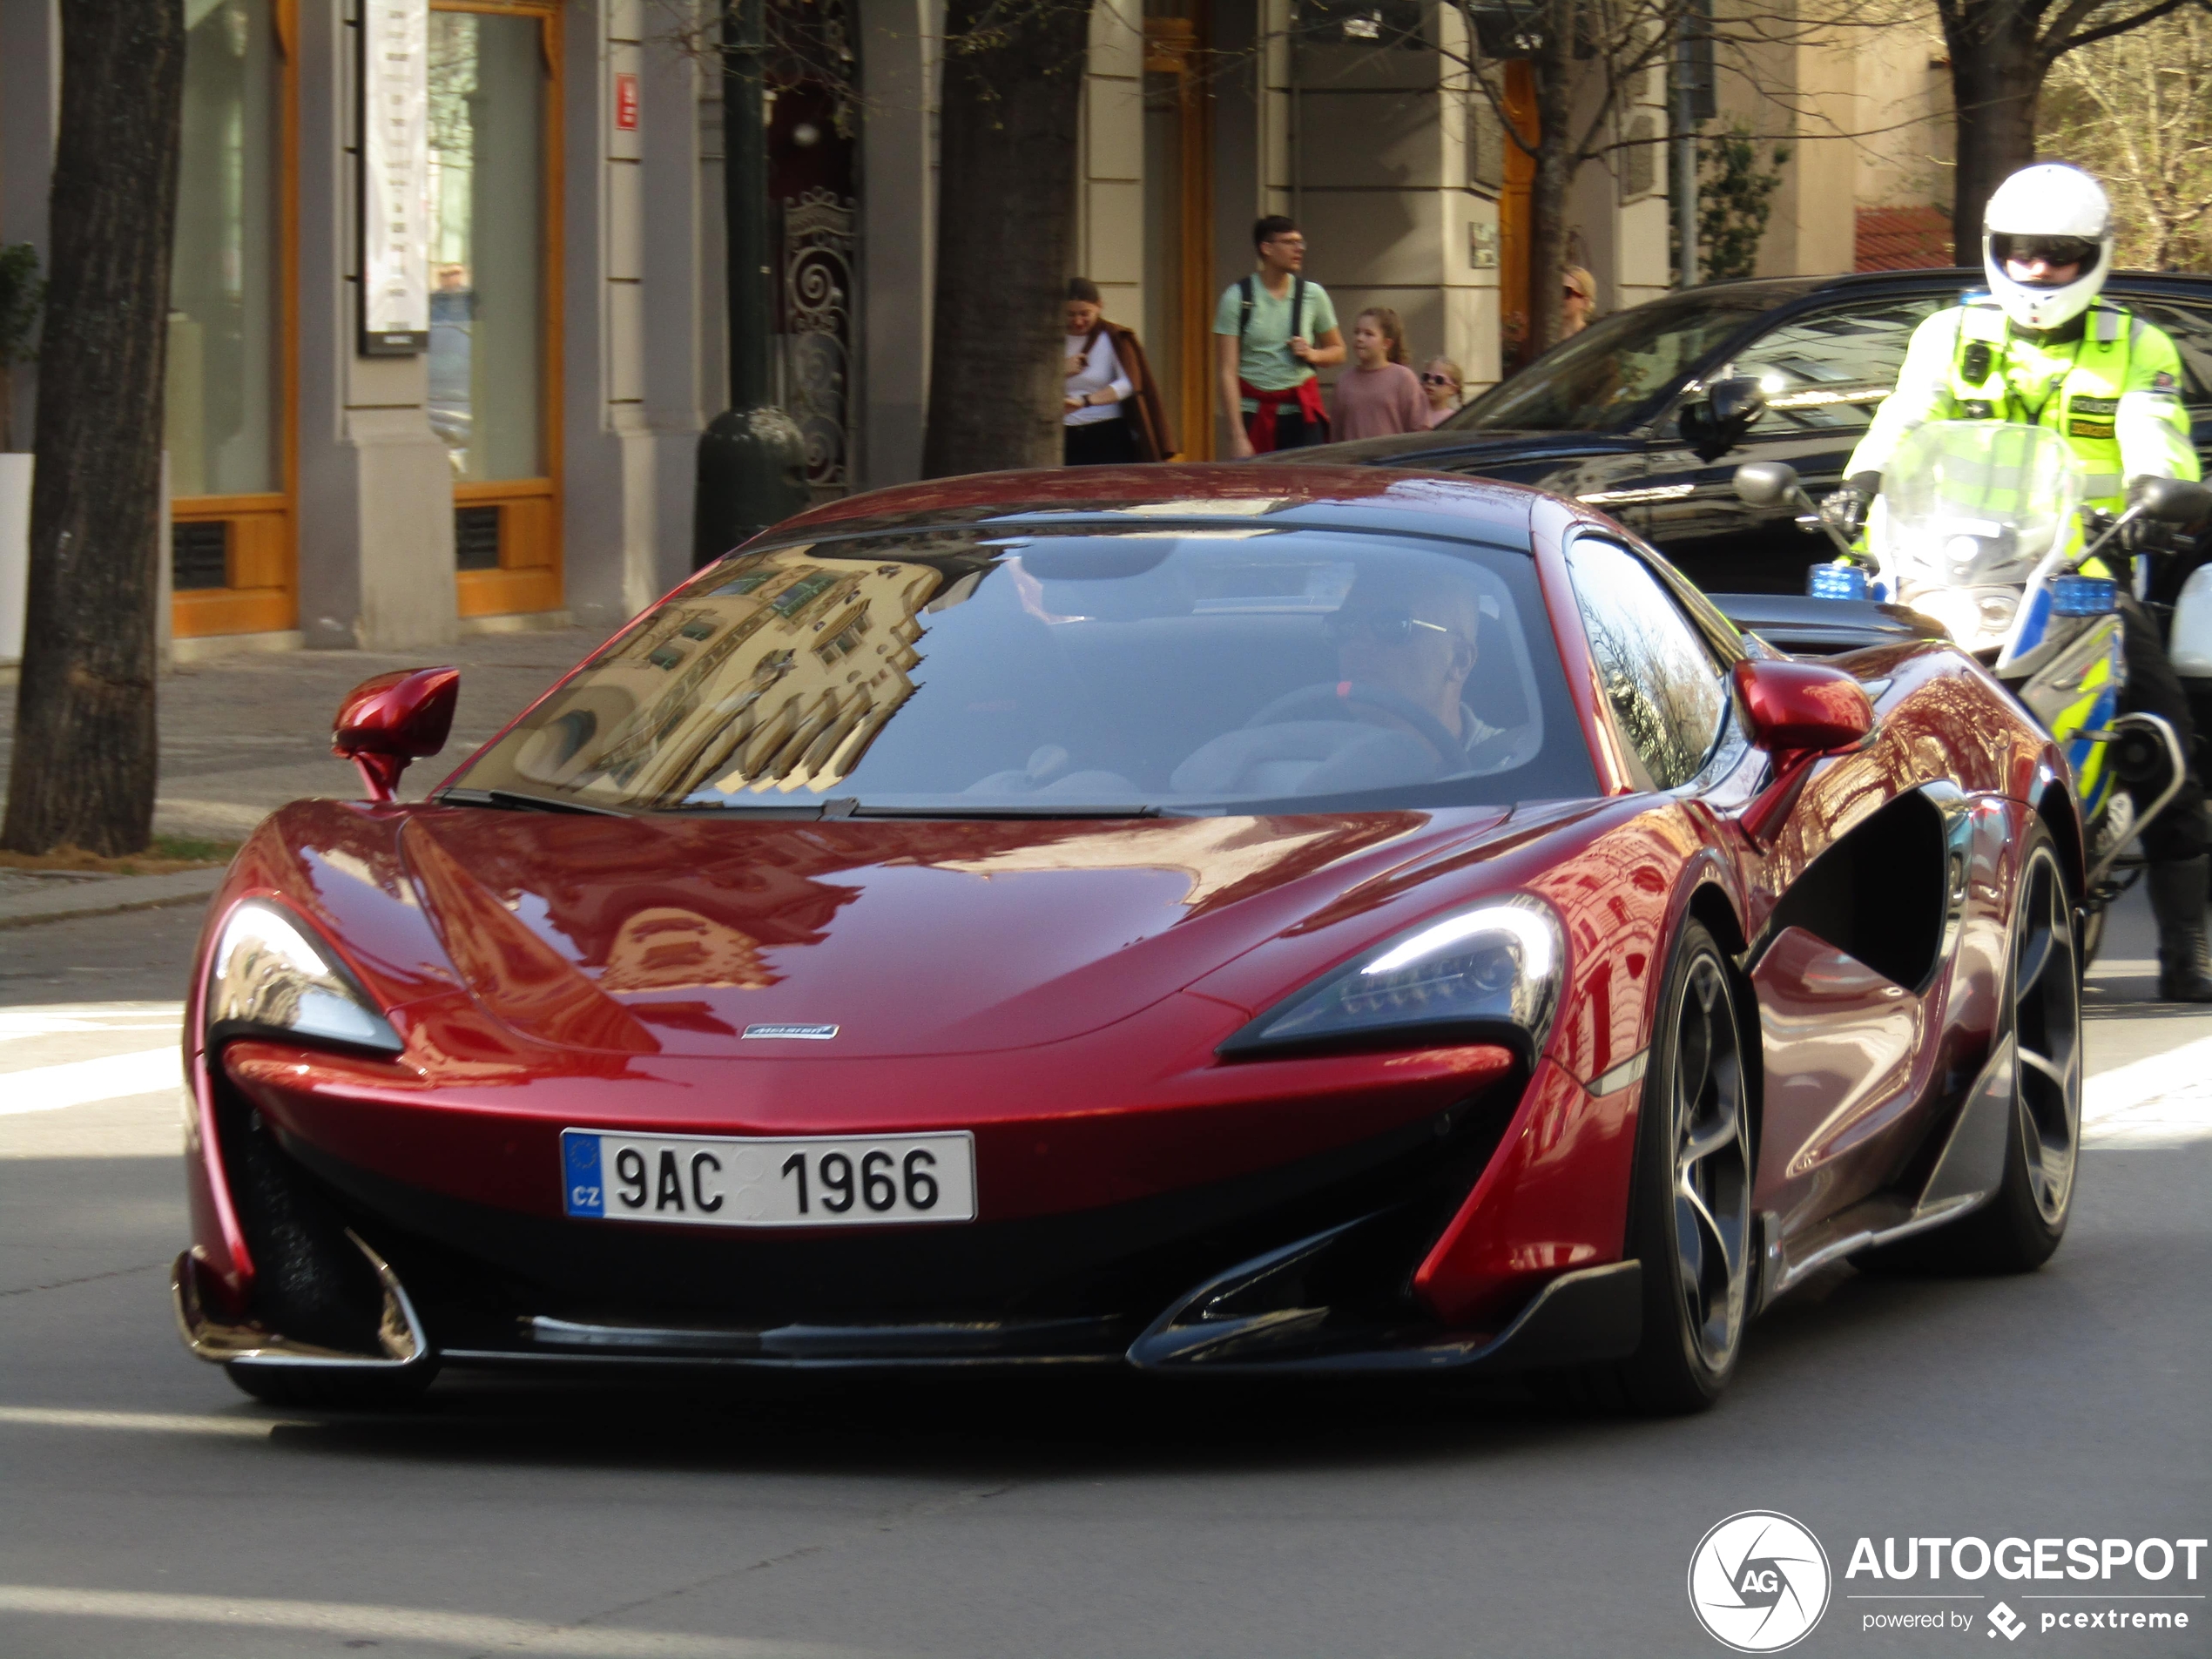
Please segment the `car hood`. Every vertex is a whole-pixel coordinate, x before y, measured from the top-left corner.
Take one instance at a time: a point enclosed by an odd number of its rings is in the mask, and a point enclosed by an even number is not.
[[[1498,829],[1506,808],[1084,822],[849,820],[737,824],[685,819],[558,817],[431,806],[408,813],[398,837],[408,887],[468,988],[489,1011],[534,1039],[580,1048],[696,1055],[854,1055],[972,1052],[1054,1042],[1124,1018],[1329,907],[1385,871]],[[762,1026],[836,1027],[833,1040],[761,1036]]]

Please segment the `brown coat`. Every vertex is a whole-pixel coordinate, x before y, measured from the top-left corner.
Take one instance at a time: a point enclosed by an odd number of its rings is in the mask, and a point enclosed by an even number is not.
[[[1160,462],[1173,459],[1177,452],[1173,432],[1143,347],[1133,329],[1103,319],[1089,338],[1095,340],[1100,331],[1109,335],[1123,374],[1132,384],[1132,394],[1120,407],[1128,423],[1141,462]]]

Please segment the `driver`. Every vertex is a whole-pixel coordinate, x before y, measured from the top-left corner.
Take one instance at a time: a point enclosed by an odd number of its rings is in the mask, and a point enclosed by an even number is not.
[[[1985,214],[1984,259],[1989,288],[1926,319],[1915,330],[1894,392],[1884,401],[1845,468],[1847,483],[1822,504],[1821,515],[1849,537],[1856,537],[1881,486],[1881,474],[1906,434],[1931,420],[2005,420],[2043,426],[2060,434],[2087,474],[2087,505],[2116,514],[2126,509],[2128,483],[2142,475],[2196,480],[2200,470],[2180,392],[2182,366],[2175,343],[2160,329],[2101,296],[2114,247],[2108,199],[2094,178],[2073,165],[2045,162],[2014,173],[1991,195]],[[2204,792],[2195,773],[2194,729],[2187,699],[2148,617],[2121,583],[2128,681],[2119,706],[2156,713],[2172,725],[2190,763],[2178,794],[2141,835],[2159,941],[2159,997],[2166,1001],[2212,1002],[2212,954],[2206,936],[2209,866]],[[2153,551],[2164,527],[2139,520],[2121,531],[2129,552]],[[2084,569],[2103,576],[2101,559]]]
[[[1394,579],[1371,568],[1364,571],[1340,609],[1325,620],[1324,633],[1336,650],[1345,718],[1408,731],[1437,746],[1433,726],[1440,726],[1457,748],[1440,758],[1455,767],[1477,746],[1501,732],[1476,716],[1463,700],[1463,690],[1477,662],[1480,610],[1476,595],[1460,583],[1433,577]],[[1393,704],[1409,705],[1404,714],[1393,710]]]

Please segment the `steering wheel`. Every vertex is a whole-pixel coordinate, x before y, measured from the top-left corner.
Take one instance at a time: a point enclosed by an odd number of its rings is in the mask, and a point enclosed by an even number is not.
[[[1347,705],[1363,705],[1390,715],[1409,725],[1436,751],[1440,761],[1454,764],[1466,755],[1466,747],[1434,716],[1399,693],[1371,683],[1343,681],[1311,685],[1288,693],[1265,705],[1245,723],[1246,729],[1302,720],[1343,718]]]

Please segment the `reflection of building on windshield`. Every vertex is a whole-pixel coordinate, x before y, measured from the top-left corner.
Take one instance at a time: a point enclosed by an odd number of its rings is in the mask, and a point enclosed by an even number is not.
[[[848,774],[889,718],[913,693],[920,611],[935,592],[943,573],[926,565],[819,557],[799,547],[742,559],[719,585],[695,585],[571,682],[556,718],[533,735],[516,759],[517,772],[529,783],[636,804],[678,801],[710,790],[725,798],[745,790],[827,788]]]

